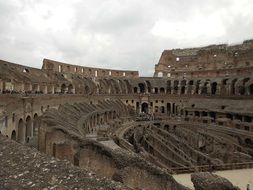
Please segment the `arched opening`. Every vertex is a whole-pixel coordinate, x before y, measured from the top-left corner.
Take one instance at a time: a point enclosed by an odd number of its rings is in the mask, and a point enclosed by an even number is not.
[[[18,123],[18,142],[24,143],[25,141],[26,129],[24,125],[23,119],[20,119]]]
[[[228,85],[227,87],[227,85],[228,79],[223,79],[221,82],[220,95],[224,95],[227,94]]]
[[[181,89],[181,94],[185,94],[185,86],[182,86]]]
[[[68,93],[70,94],[74,94],[74,89],[72,84],[71,83],[68,87]]]
[[[172,113],[175,114],[176,109],[175,104],[174,102],[172,105]]]
[[[179,81],[175,80],[177,81],[174,81],[174,94],[177,94],[178,93],[178,89]]]
[[[146,81],[148,93],[151,93],[152,87],[151,88],[151,83],[148,81]]]
[[[65,93],[66,91],[66,86],[67,85],[63,84],[61,86],[61,93]]]
[[[154,88],[155,90],[155,94],[158,94],[158,88]]]
[[[32,120],[30,116],[27,116],[26,121],[26,141],[29,142],[29,140],[32,136],[33,135],[33,131]]]
[[[134,93],[138,93],[138,88],[136,87],[134,87]]]
[[[164,94],[165,93],[165,89],[163,88],[164,87],[160,88],[160,93]]]
[[[238,87],[238,93],[241,95],[245,95],[246,91],[245,84],[251,79],[249,78],[244,78],[241,85]]]
[[[84,94],[89,94],[90,90],[89,86],[85,86],[84,89]]]
[[[170,94],[171,94],[171,81],[169,79],[167,82],[167,93]]]
[[[163,72],[158,72],[158,77],[163,77]]]
[[[14,140],[16,140],[16,132],[17,131],[13,130],[11,135],[11,139]]]
[[[39,124],[37,112],[35,115],[34,113],[33,124],[33,136],[37,136],[38,134],[38,130]]]
[[[234,79],[231,84],[231,94],[234,95],[235,95],[235,85],[237,81],[237,79]]]
[[[216,94],[217,88],[217,82],[213,82],[211,85],[211,94],[214,95]]]
[[[141,112],[146,113],[146,115],[149,111],[149,108],[148,103],[144,102],[143,104],[142,102],[141,108]]]
[[[214,122],[216,119],[216,113],[214,112],[210,112],[210,117],[214,118],[213,119]]]
[[[200,80],[198,80],[196,84],[196,86],[195,93],[198,94],[199,94],[200,84]]]
[[[171,112],[171,104],[169,103],[167,103],[167,114],[170,114]]]
[[[200,112],[198,111],[193,112],[195,113],[195,116],[200,117]]]
[[[238,92],[240,95],[244,95],[245,93],[245,87],[243,86],[239,86],[238,88]]]
[[[253,95],[253,84],[251,84],[250,86],[249,84],[248,91],[249,89],[249,94],[252,95]]]
[[[145,93],[145,85],[143,83],[139,83],[138,85],[140,89],[140,93]]]
[[[208,82],[205,82],[201,90],[201,94],[207,94],[207,89],[208,91],[207,86]]]
[[[165,113],[165,108],[166,107],[162,106],[161,105],[160,110],[161,113]]]
[[[185,94],[185,92],[186,80],[182,80],[184,81],[181,81],[181,90],[180,94]]]

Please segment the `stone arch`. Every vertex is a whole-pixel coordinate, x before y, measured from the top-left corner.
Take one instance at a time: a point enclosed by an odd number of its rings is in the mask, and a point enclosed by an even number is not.
[[[176,112],[176,106],[174,102],[172,105],[172,113],[175,114]]]
[[[125,82],[121,80],[119,80],[119,84],[121,89],[121,93],[123,94],[127,94],[127,87]]]
[[[148,112],[149,114],[149,106],[147,102],[143,102],[141,105],[141,112],[143,112],[147,114]]]
[[[217,82],[213,82],[212,84],[211,82],[211,94],[214,95],[216,94],[217,90]]]
[[[167,114],[170,114],[171,112],[171,104],[169,103],[167,103]]]
[[[138,88],[136,87],[134,87],[134,93],[138,93]]]
[[[146,81],[147,87],[147,92],[150,93],[152,92],[152,87],[150,81]]]
[[[222,80],[221,83],[220,94],[222,95],[226,95],[228,91],[227,90],[228,86],[227,88],[228,82],[229,79],[226,78]]]
[[[201,90],[201,94],[207,94],[208,92],[208,83],[206,80],[203,85]]]
[[[177,94],[178,92],[178,88],[179,82],[180,81],[176,80],[174,82],[174,94]]]
[[[84,88],[84,94],[89,94],[90,90],[89,86],[86,85]]]
[[[74,88],[72,84],[69,84],[68,87],[68,93],[70,94],[74,94]]]
[[[140,93],[145,93],[146,91],[146,85],[143,83],[139,83],[138,86],[140,90]]]
[[[26,141],[29,142],[29,140],[33,135],[33,127],[32,120],[31,116],[27,116],[26,121]]]
[[[128,93],[132,93],[132,87],[128,80],[124,80],[125,84],[126,84],[127,92]]]
[[[170,94],[171,94],[171,81],[169,79],[167,82],[167,93]]]
[[[235,88],[236,84],[236,83],[238,79],[233,79],[231,83],[231,87],[230,92],[232,95],[235,95],[236,91],[236,86]]]
[[[181,90],[180,94],[185,94],[186,90],[186,80],[182,80],[181,83]]]
[[[164,106],[160,106],[160,113],[165,113],[165,107]]]
[[[162,86],[160,89],[160,93],[163,94],[165,93],[165,90]]]
[[[38,131],[39,123],[38,115],[39,114],[35,113],[33,119],[33,136],[37,136],[38,135]]]
[[[64,84],[62,84],[61,87],[61,93],[65,93],[67,89],[66,85]]]
[[[201,81],[199,79],[196,83],[196,87],[195,92],[197,94],[199,94],[200,85]]]
[[[26,130],[23,119],[20,119],[18,123],[18,140],[17,138],[18,142],[23,143],[25,142]]]
[[[187,93],[186,91],[187,94],[192,94],[193,92],[192,93],[194,82],[193,80],[190,80],[188,83]]]
[[[249,95],[253,95],[253,83],[248,86]]]
[[[246,93],[245,83],[246,83],[251,79],[249,78],[244,78],[242,81],[238,82],[237,89],[239,95],[245,95]]]
[[[16,132],[17,131],[13,130],[11,135],[11,139],[16,141],[17,140],[16,137]]]

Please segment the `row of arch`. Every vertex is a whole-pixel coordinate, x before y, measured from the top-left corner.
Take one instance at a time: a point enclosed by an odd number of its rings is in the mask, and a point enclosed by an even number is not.
[[[28,115],[24,121],[21,117],[18,121],[18,122],[16,130],[13,130],[11,135],[11,139],[14,140],[15,140],[21,143],[28,143],[31,138],[38,135],[38,129],[39,125],[38,114],[36,113],[32,116]]]
[[[158,79],[154,80],[140,79],[111,79],[107,78],[94,80],[86,78],[81,79],[77,78],[73,79],[73,83],[51,84],[46,85],[44,84],[41,85],[37,84],[24,84],[24,91],[28,93],[32,93],[55,94],[59,93],[66,94],[143,94],[147,93],[154,94],[173,94],[177,95],[182,94],[189,94],[212,95],[253,95],[253,78],[249,77],[243,78],[227,78],[211,80],[212,79],[200,79],[188,80],[184,79],[180,80],[170,80]],[[12,89],[6,89],[6,85],[2,85],[2,89],[0,89],[1,93]],[[15,83],[12,90],[17,92],[21,90],[19,87],[15,88]]]
[[[134,93],[140,93],[169,94],[199,94],[206,95],[204,94],[217,95],[253,95],[253,78],[248,77],[244,78],[229,78],[218,80],[203,79],[201,80],[168,80],[158,87],[152,87],[149,81],[146,81],[139,83],[137,87],[136,85],[133,89]]]
[[[96,112],[89,115],[85,121],[84,120],[83,126],[84,132],[87,134],[91,134],[97,131],[97,129],[101,126],[109,124],[110,120],[115,119],[120,115],[115,112],[117,111],[106,111],[102,113],[100,113]]]

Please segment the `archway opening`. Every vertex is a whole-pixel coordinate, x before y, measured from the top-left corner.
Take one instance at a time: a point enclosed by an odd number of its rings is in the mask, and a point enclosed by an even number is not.
[[[231,84],[231,94],[234,95],[235,95],[235,85],[237,81],[237,79],[234,79]]]
[[[38,134],[38,128],[39,124],[37,112],[35,115],[34,113],[33,124],[33,136],[37,136]]]
[[[167,81],[167,93],[170,94],[171,92],[171,81],[169,81],[171,80]]]
[[[165,108],[166,107],[162,106],[161,105],[160,110],[161,113],[165,113]]]
[[[29,140],[32,136],[33,135],[33,131],[32,120],[30,116],[27,116],[26,121],[26,140],[29,141]]]
[[[74,89],[72,84],[71,83],[68,87],[68,93],[70,94],[74,94]]]
[[[217,82],[213,82],[215,83],[212,83],[211,88],[211,94],[214,95],[216,94],[217,88]]]
[[[250,85],[249,85],[248,89],[249,87],[249,94],[252,95],[253,95],[253,84],[252,84]]]
[[[16,132],[17,131],[13,130],[11,135],[11,139],[14,140],[16,140]]]
[[[151,93],[152,87],[151,88],[151,83],[148,81],[146,81],[148,93]]]
[[[138,85],[140,90],[140,93],[145,93],[145,85],[143,83],[139,83]]]
[[[18,142],[24,143],[23,142],[25,141],[25,137],[26,133],[25,135],[26,129],[24,125],[23,119],[20,119],[18,123]]]
[[[146,103],[142,103],[141,108],[141,112],[142,112],[147,114],[149,110],[148,103],[144,102]]]
[[[61,86],[61,93],[65,93],[66,91],[66,86],[67,85],[63,84]]]

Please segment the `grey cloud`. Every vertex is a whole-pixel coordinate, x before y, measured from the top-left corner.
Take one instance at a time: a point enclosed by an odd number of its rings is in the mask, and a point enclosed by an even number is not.
[[[53,1],[47,0],[34,1],[30,0],[17,1],[11,0],[10,1],[0,0],[0,44],[0,59],[5,59],[11,61],[36,67],[41,67],[42,59],[46,57],[60,61],[89,66],[110,68],[139,70],[142,75],[152,75],[154,66],[158,61],[161,54],[164,49],[207,45],[210,43],[229,43],[240,42],[245,39],[252,38],[253,30],[253,15],[248,9],[253,6],[253,2],[246,0],[241,0],[239,3],[235,0],[208,0],[204,1],[194,0],[180,0],[176,1],[158,0],[137,1],[135,0],[99,0],[89,1],[73,0],[73,2],[66,4],[67,10],[60,8],[65,4],[61,1],[57,0]],[[207,24],[211,19],[215,27],[215,21],[220,22],[221,28],[215,28],[213,32],[218,32],[215,30],[224,30],[225,34],[213,36],[205,32],[202,25],[189,29],[182,24],[178,26],[177,23],[188,23],[190,28],[194,19],[207,19]],[[163,21],[168,23],[172,23],[188,35],[182,41],[176,31],[169,33],[176,28],[171,28],[168,35],[162,36],[158,34],[153,34],[152,30],[158,21]],[[43,13],[33,11],[40,6],[43,6]],[[204,31],[198,35],[194,35],[199,31]],[[53,20],[63,18],[60,20]]]

